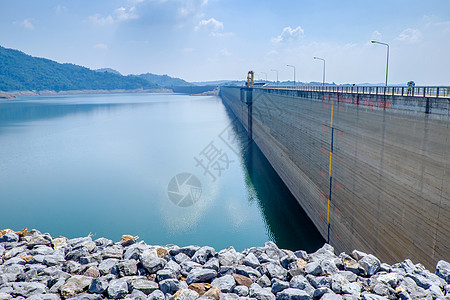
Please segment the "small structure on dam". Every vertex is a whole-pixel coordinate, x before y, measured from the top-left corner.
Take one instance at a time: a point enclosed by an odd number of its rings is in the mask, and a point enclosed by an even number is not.
[[[250,138],[254,140],[324,237],[339,251],[351,252],[355,248],[372,253],[391,264],[409,258],[432,268],[439,259],[449,259],[450,252],[450,88],[434,87],[413,87],[412,91],[395,87],[300,87],[296,88],[244,87],[228,87],[221,87],[221,96],[225,105],[229,107],[247,130]]]

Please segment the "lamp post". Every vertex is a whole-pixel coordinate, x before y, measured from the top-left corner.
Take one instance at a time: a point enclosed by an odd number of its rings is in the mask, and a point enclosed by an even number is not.
[[[296,71],[295,66],[287,64],[286,66],[291,67],[293,68],[294,82],[294,89],[296,86],[296,81],[295,77],[296,75]]]
[[[387,88],[388,78],[388,72],[389,56],[389,44],[373,40],[372,39],[371,43],[381,44],[382,45],[387,46],[387,50],[386,63],[386,74],[385,85]]]
[[[313,58],[319,60],[323,61],[323,77],[322,86],[324,86],[325,80],[325,70],[326,72],[325,65],[325,59],[319,57],[315,57]]]
[[[278,81],[279,83],[278,78],[278,70],[274,69],[272,69],[270,70],[276,72],[277,76],[277,81],[276,79],[277,86],[278,88]]]
[[[265,76],[266,80],[265,80],[267,84],[267,73],[266,72],[262,72],[260,73],[265,74]]]

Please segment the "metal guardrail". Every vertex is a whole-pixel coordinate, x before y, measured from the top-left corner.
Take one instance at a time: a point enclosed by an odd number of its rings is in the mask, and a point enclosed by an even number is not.
[[[362,94],[381,95],[423,97],[446,98],[450,98],[450,86],[418,86],[414,87],[378,86],[295,86],[297,87],[289,86],[265,86],[263,87],[255,87],[253,88],[270,89],[284,89],[304,91],[330,92]]]

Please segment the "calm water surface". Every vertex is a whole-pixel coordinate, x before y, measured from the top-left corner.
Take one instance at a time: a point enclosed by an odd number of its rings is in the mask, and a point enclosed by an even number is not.
[[[257,147],[247,141],[240,126],[218,97],[203,97],[163,94],[109,94],[44,97],[29,97],[0,103],[0,228],[20,229],[24,227],[36,228],[43,232],[70,237],[84,236],[91,233],[98,237],[104,236],[118,241],[123,234],[137,235],[149,244],[208,245],[221,249],[232,245],[237,249],[261,245],[268,240],[274,240],[280,247],[313,251],[325,242]],[[189,173],[197,177],[201,185],[201,195],[193,205],[181,208],[169,199],[168,186],[172,178],[179,173]],[[204,169],[195,159],[210,164],[210,168]]]

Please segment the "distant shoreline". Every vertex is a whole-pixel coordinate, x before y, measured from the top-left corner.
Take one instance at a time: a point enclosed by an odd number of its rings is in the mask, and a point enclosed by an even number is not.
[[[58,91],[60,92],[47,90],[41,91],[20,91],[8,92],[0,91],[0,99],[5,100],[10,100],[18,98],[16,97],[37,96],[42,96],[65,95],[71,95],[94,94],[106,94],[129,93],[170,93],[174,92],[170,89],[164,88],[158,89],[142,89],[126,90],[122,89],[112,90],[76,90]]]

